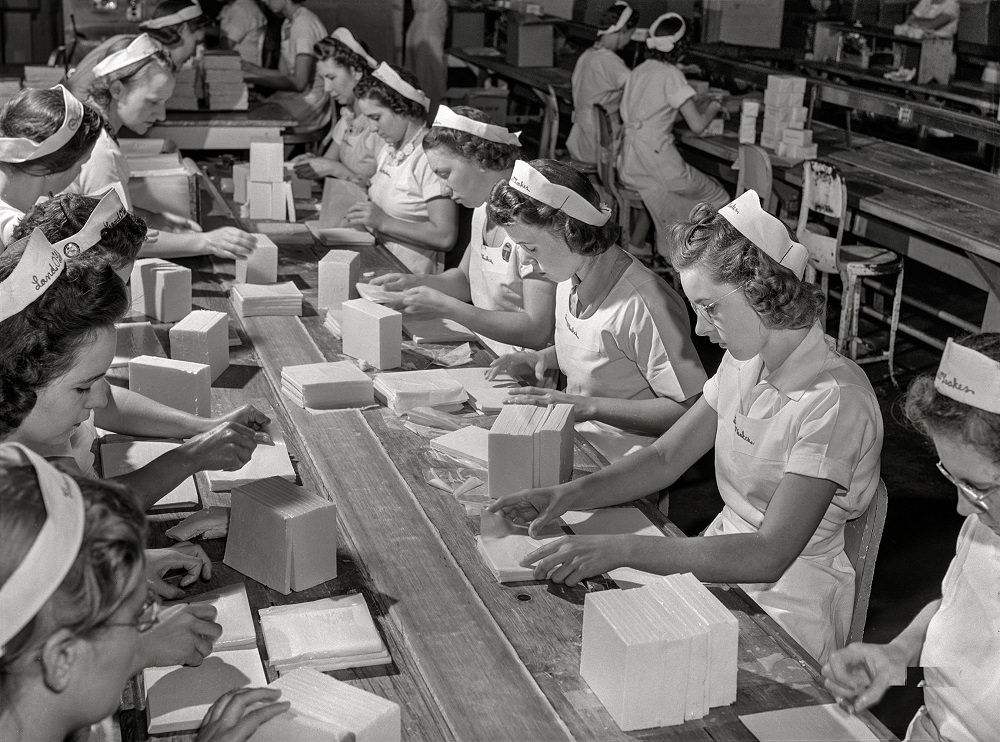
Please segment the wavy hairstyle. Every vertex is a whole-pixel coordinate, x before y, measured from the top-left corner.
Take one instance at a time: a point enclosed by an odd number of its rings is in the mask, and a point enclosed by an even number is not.
[[[681,270],[696,266],[703,268],[714,282],[741,286],[748,302],[767,327],[775,329],[797,329],[811,326],[822,314],[825,304],[823,293],[818,286],[801,280],[790,270],[776,262],[744,236],[708,203],[701,203],[694,207],[687,221],[680,221],[673,226],[668,238],[674,268]]]
[[[40,646],[57,630],[67,629],[77,636],[87,637],[99,632],[121,606],[144,581],[145,560],[144,555],[145,519],[128,489],[113,483],[74,477],[82,492],[85,510],[84,531],[80,550],[68,573],[55,592],[31,621],[6,643],[4,655],[0,659],[0,715],[15,707],[19,676],[24,674],[24,666],[33,661]],[[32,466],[0,464],[0,570],[0,585],[4,585],[22,561],[46,519],[46,513],[36,473]]]
[[[348,70],[359,73],[368,74],[371,70],[366,60],[337,39],[329,36],[314,44],[314,52],[318,61],[331,61]],[[356,39],[365,51],[371,53],[368,47],[361,39]]]
[[[0,108],[0,136],[11,137],[23,137],[39,143],[58,131],[65,117],[65,105],[61,91],[52,89],[43,90],[25,89],[15,96]],[[83,118],[79,127],[67,143],[54,153],[22,163],[3,163],[8,167],[36,177],[60,173],[65,171],[87,156],[98,139],[103,123],[100,113],[90,106],[83,105]]]
[[[925,374],[914,379],[907,392],[904,407],[907,418],[927,436],[944,435],[970,444],[994,461],[1000,461],[1000,415],[965,404],[939,393],[934,386],[934,376]],[[981,333],[957,339],[957,343],[977,351],[1000,363],[1000,333]]]
[[[75,194],[61,194],[31,208],[13,230],[13,240],[19,240],[29,236],[34,229],[40,229],[51,243],[66,239],[81,229],[101,199]],[[144,219],[127,212],[124,217],[113,226],[102,229],[100,242],[84,254],[102,254],[116,272],[124,269],[136,260],[146,236],[147,230]]]
[[[65,269],[45,293],[16,315],[0,322],[0,424],[0,441],[18,428],[36,404],[39,391],[68,370],[74,362],[79,349],[103,330],[113,329],[114,325],[124,314],[128,306],[126,287],[105,257],[90,250],[67,262]],[[0,282],[8,277],[23,253],[26,241],[13,245],[0,256]]]
[[[672,64],[678,64],[686,54],[689,45],[688,40],[689,35],[688,28],[683,37],[675,42],[674,48],[669,53],[650,48],[645,49],[646,58]],[[655,37],[674,35],[681,28],[680,21],[674,17],[657,26]]]
[[[145,79],[151,72],[158,71],[173,76],[173,63],[168,53],[161,50],[151,56],[122,68],[102,77],[94,78],[87,91],[88,101],[100,110],[105,116],[112,101],[111,87],[116,81],[127,85],[144,83]],[[107,56],[128,47],[135,37],[125,37],[108,46]]]
[[[467,132],[433,125],[424,137],[423,143],[424,149],[444,148],[456,156],[464,158],[487,170],[502,171],[512,167],[521,151],[520,147],[489,141]],[[478,109],[466,106],[455,106],[454,112],[478,122],[495,125],[494,121],[486,114]]]
[[[426,120],[427,112],[421,104],[404,96],[366,71],[364,75],[355,87],[354,94],[357,99],[369,99],[387,108],[395,114],[406,116],[412,119]],[[395,65],[389,65],[406,82],[419,90],[420,86],[417,77],[410,71]]]
[[[614,222],[609,220],[604,226],[593,226],[568,215],[556,208],[547,205],[511,187],[507,181],[500,181],[493,187],[488,204],[488,217],[494,223],[504,226],[519,223],[543,229],[561,237],[572,252],[584,255],[596,255],[604,252],[614,244],[621,228]],[[600,198],[590,181],[572,166],[550,159],[536,159],[528,163],[553,183],[570,188],[598,208],[602,206]]]

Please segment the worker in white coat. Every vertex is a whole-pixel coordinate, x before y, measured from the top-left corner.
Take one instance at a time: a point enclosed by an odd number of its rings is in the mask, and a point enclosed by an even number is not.
[[[446,87],[447,68],[445,60],[444,45],[448,22],[448,3],[444,0],[413,0],[414,14],[405,36],[405,66],[416,75],[422,89],[430,99],[431,104],[429,110],[433,113],[443,97]]]

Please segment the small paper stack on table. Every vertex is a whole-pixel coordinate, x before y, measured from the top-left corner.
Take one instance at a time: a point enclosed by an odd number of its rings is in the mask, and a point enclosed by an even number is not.
[[[350,361],[335,362],[307,364],[283,367],[281,374],[282,391],[300,406],[316,409],[338,409],[369,406],[374,403],[373,381]]]
[[[199,100],[203,95],[198,79],[198,69],[194,64],[190,64],[175,71],[174,75],[175,81],[175,87],[173,93],[167,103],[167,110],[195,111],[199,109]]]
[[[502,410],[511,389],[516,389],[520,386],[514,378],[506,374],[498,374],[492,379],[486,379],[487,368],[456,368],[447,370],[448,374],[463,385],[474,407],[482,413],[494,413]]]
[[[566,535],[557,521],[546,526],[542,534],[537,538],[529,537],[527,527],[516,525],[499,513],[493,513],[483,510],[480,516],[480,534],[477,538],[477,547],[486,564],[500,583],[531,581],[535,579],[532,566],[523,567],[519,564],[526,556],[552,540]]]
[[[447,318],[425,318],[403,317],[403,329],[412,339],[416,344],[435,343],[463,342],[477,339],[477,335],[467,328],[459,323]]]
[[[270,285],[233,283],[231,290],[231,298],[234,308],[241,317],[264,316],[300,316],[302,312],[302,294],[292,281]]]
[[[391,662],[391,658],[374,624],[363,595],[356,594],[334,598],[324,598],[310,602],[270,607],[259,610],[261,628],[270,663],[281,675],[301,667],[308,667],[324,672],[346,668],[385,664]]]
[[[430,441],[430,448],[456,459],[485,469],[488,465],[489,430],[475,426],[467,426],[451,432]]]
[[[415,407],[428,406],[440,407],[444,406],[458,410],[468,397],[463,387],[444,370],[433,369],[379,374],[375,377],[374,389],[377,394],[393,412],[399,414]]]
[[[65,71],[62,66],[53,67],[42,65],[24,65],[24,80],[23,87],[33,89],[48,89],[60,83],[65,75]]]
[[[542,407],[523,405],[507,405],[502,409],[489,434],[489,492],[493,498],[530,488],[555,485],[568,480],[572,472],[573,459],[574,409],[572,404],[558,404]]]
[[[220,50],[205,51],[202,63],[210,110],[222,111],[227,110],[248,110],[248,88],[244,81],[240,56],[236,51]]]

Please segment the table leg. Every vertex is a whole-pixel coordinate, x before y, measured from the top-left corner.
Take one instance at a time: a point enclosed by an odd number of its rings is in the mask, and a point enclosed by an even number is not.
[[[1000,332],[1000,264],[989,261],[977,255],[969,254],[969,259],[987,283],[989,294],[981,328],[981,332]]]

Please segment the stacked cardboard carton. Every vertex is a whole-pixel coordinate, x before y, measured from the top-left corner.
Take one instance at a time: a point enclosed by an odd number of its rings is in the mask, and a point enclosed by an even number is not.
[[[192,62],[175,72],[175,87],[173,93],[167,103],[168,110],[192,111],[199,109],[199,101],[204,95],[198,67]]]
[[[742,101],[739,131],[739,144],[755,144],[757,140],[757,121],[761,105],[759,100],[747,99]]]
[[[571,404],[557,404],[544,407],[524,405],[506,405],[501,411],[490,432],[489,439],[489,491],[492,498],[529,488],[554,485],[567,481],[572,473],[573,458],[574,410]]]
[[[777,151],[780,156],[795,160],[815,158],[816,149],[812,142],[810,130],[804,130],[808,115],[808,109],[803,105],[805,90],[805,78],[788,75],[768,75],[768,87],[765,92],[765,113],[760,142],[763,147]]]
[[[210,110],[248,110],[248,87],[244,82],[240,56],[236,51],[214,50],[205,53],[202,62],[205,84]]]
[[[246,185],[246,195],[249,206],[249,218],[284,221],[290,217],[294,220],[294,207],[290,185],[284,181],[284,166],[283,151],[284,145],[282,141],[251,142],[250,153],[249,179]]]

